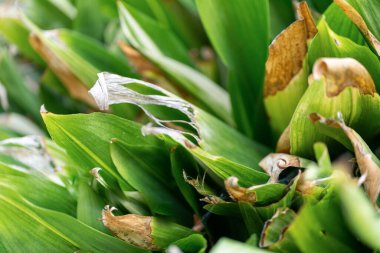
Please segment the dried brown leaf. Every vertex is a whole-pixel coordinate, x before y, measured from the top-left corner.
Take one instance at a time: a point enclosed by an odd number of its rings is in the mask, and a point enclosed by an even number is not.
[[[307,52],[307,44],[308,40],[314,37],[317,32],[317,29],[312,18],[309,10],[307,4],[304,2],[298,5],[299,18],[301,19],[294,22],[277,36],[271,44],[269,48],[269,55],[266,64],[266,73],[264,87],[264,97],[275,95],[279,91],[285,89],[293,78],[303,68],[303,62]]]

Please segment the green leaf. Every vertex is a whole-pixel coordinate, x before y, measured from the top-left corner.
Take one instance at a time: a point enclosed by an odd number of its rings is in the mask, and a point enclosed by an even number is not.
[[[378,239],[380,234],[379,225],[380,220],[378,212],[376,211],[366,197],[362,190],[361,190],[352,182],[347,182],[347,180],[342,180],[342,178],[339,178],[338,185],[338,190],[339,196],[343,207],[343,214],[348,225],[353,233],[362,241],[367,245],[376,250],[380,250],[380,244]]]
[[[90,180],[91,179],[82,177],[79,178],[77,206],[77,219],[85,224],[105,233],[108,233],[107,229],[103,225],[99,220],[101,217],[101,211],[105,205],[104,200],[102,200],[100,196],[95,192],[89,184]]]
[[[191,213],[187,211],[182,199],[178,194],[178,188],[173,183],[170,171],[169,157],[166,149],[162,142],[151,142],[147,145],[137,144],[135,142],[126,140],[126,142],[117,139],[113,139],[111,145],[111,157],[120,175],[130,184],[142,194],[153,214],[164,215],[184,224],[192,220]]]
[[[4,187],[1,187],[0,196],[0,215],[1,213],[0,225],[1,247],[7,252],[29,252],[34,253],[47,251],[52,252],[73,252],[79,250],[86,252],[88,251],[95,252],[132,252],[141,253],[146,252],[110,236],[102,233],[92,228],[65,214],[41,208],[23,200],[17,193]],[[13,222],[17,220],[17,225]]]
[[[95,167],[100,167],[106,171],[107,181],[116,179],[120,182],[125,182],[118,173],[112,161],[109,151],[109,143],[111,139],[117,137],[122,138],[124,136],[134,142],[148,145],[153,138],[145,138],[141,135],[140,128],[138,124],[113,115],[99,113],[95,113],[86,115],[82,114],[72,115],[57,115],[50,113],[43,113],[42,116],[50,135],[56,143],[65,149],[69,155],[78,165],[83,173],[85,174]],[[111,175],[114,179],[111,179]]]
[[[380,39],[380,26],[378,20],[378,14],[380,10],[380,4],[378,1],[374,0],[347,0],[347,1],[351,6],[355,8],[364,20],[367,25],[369,29],[375,36],[379,41]]]
[[[274,38],[294,21],[295,21],[295,15],[292,1],[290,0],[269,0],[270,14],[271,38]]]
[[[30,114],[36,122],[41,122],[40,118],[39,113],[40,102],[36,94],[32,92],[23,79],[20,74],[20,70],[16,64],[14,60],[7,51],[0,51],[0,82],[6,87],[10,100],[15,102],[26,114]]]
[[[62,0],[27,0],[29,1],[22,0],[25,4],[25,12],[29,19],[30,19],[40,27],[43,29],[52,29],[60,27],[70,27],[73,19],[76,14],[76,10],[70,1]]]
[[[207,241],[202,235],[198,234],[194,234],[174,242],[171,244],[177,246],[182,252],[187,253],[205,253],[206,251],[207,245]],[[170,249],[172,247],[174,246],[172,246],[168,248]]]
[[[53,182],[42,173],[31,169],[20,167],[10,165],[0,162],[0,183],[2,187],[7,187],[15,191],[24,198],[32,203],[41,207],[65,213],[72,216],[75,216],[75,210],[76,202],[74,198],[64,187]],[[19,170],[22,168],[23,171]]]
[[[73,22],[73,28],[77,31],[81,33],[94,38],[101,41],[103,38],[104,30],[106,26],[108,19],[105,15],[104,10],[110,9],[111,10],[115,10],[113,14],[117,14],[116,9],[116,4],[112,1],[87,0],[82,0],[76,2],[77,13]]]
[[[21,21],[15,18],[0,17],[0,34],[4,36],[7,40],[9,42],[16,45],[18,49],[23,55],[39,64],[39,65],[44,66],[44,63],[40,56],[39,56],[28,42],[29,30],[23,25]]]
[[[194,159],[184,148],[180,146],[175,147],[171,148],[170,156],[171,164],[171,172],[177,185],[183,196],[191,207],[194,212],[200,217],[201,215],[200,210],[200,206],[198,202],[198,197],[193,187],[189,185],[189,183],[185,181],[184,173],[194,172],[196,165],[196,163]]]
[[[336,191],[330,187],[327,193],[322,200],[315,204],[306,204],[301,210],[286,231],[282,239],[270,247],[274,250],[281,252],[295,252],[293,247],[297,247],[302,252],[312,252],[359,252],[363,250],[362,246],[356,239],[350,231],[342,215],[342,209],[339,203],[339,196],[337,196]]]
[[[358,28],[356,26],[339,7],[336,3],[332,3],[328,9],[322,14],[329,27],[337,34],[343,37],[345,37],[360,45],[366,45],[365,39]]]
[[[211,0],[207,1],[197,0],[197,4],[199,12],[207,33],[214,47],[229,71],[229,87],[234,117],[239,129],[247,135],[263,142],[271,142],[265,138],[263,133],[267,132],[266,121],[264,117],[262,97],[265,66],[268,50],[269,26],[268,20],[269,14],[269,8],[267,0],[237,0],[232,2],[229,0]]]
[[[179,39],[165,26],[146,15],[140,12],[134,8],[122,2],[118,2],[120,20],[124,34],[131,45],[143,52],[150,54],[163,55],[190,66],[193,65],[189,58],[185,47]]]
[[[270,252],[268,251],[253,247],[251,245],[245,244],[240,242],[225,238],[221,238],[218,242],[213,248],[210,252],[211,253],[228,253],[232,252],[247,253],[263,253]]]

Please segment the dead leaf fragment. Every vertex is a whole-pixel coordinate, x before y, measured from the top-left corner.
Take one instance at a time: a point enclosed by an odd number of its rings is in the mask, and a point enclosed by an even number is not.
[[[256,196],[255,192],[249,192],[250,188],[248,188],[242,187],[238,185],[238,178],[234,177],[231,177],[226,180],[225,181],[225,187],[229,195],[234,201],[238,201],[251,203],[255,203],[256,201]]]
[[[323,76],[326,81],[326,94],[331,97],[339,95],[346,87],[353,87],[358,88],[362,95],[373,95],[376,91],[375,85],[370,75],[363,65],[354,59],[350,58],[321,58],[314,64],[313,71],[313,76],[314,80],[319,80]]]
[[[358,11],[356,11],[354,7],[353,7],[345,0],[334,0],[334,1],[343,11],[352,21],[355,24],[365,37],[371,44],[376,51],[379,56],[380,54],[380,43],[378,40],[372,33],[367,26],[363,18]]]
[[[351,142],[354,149],[357,162],[364,182],[364,186],[367,192],[372,203],[376,206],[376,202],[380,192],[380,162],[372,152],[362,138],[351,128],[345,125],[344,121],[342,120],[327,119],[316,113],[312,113],[309,118],[314,122],[318,122],[325,125],[335,128],[342,129],[343,131]]]
[[[314,21],[310,10],[306,1],[305,1],[298,3],[297,10],[298,19],[303,20],[305,21],[307,33],[307,39],[312,39],[318,32],[317,28]]]
[[[259,164],[260,167],[270,176],[269,183],[274,183],[278,182],[280,173],[284,170],[289,167],[301,167],[301,162],[299,158],[299,157],[287,154],[279,153],[274,153],[267,155]]]
[[[289,154],[290,152],[291,147],[290,146],[290,125],[288,125],[288,127],[284,130],[279,139],[276,145],[276,152],[279,153],[285,153]]]
[[[151,235],[152,231],[151,225],[152,217],[148,216],[144,216],[132,214],[129,214],[121,216],[114,216],[112,212],[117,208],[111,208],[107,205],[102,212],[102,221],[105,226],[114,234],[119,238],[132,244],[138,247],[151,250],[160,250],[153,242]]]

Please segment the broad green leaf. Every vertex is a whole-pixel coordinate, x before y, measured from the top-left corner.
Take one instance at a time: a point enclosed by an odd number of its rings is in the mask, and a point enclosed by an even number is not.
[[[37,122],[41,121],[40,120],[39,112],[40,102],[36,94],[31,91],[30,87],[28,87],[23,79],[20,74],[20,70],[16,64],[14,60],[7,51],[2,50],[0,53],[0,82],[6,87],[9,99],[15,103],[21,108],[24,113],[29,114]]]
[[[207,245],[207,241],[202,235],[198,234],[194,234],[174,242],[169,248],[170,249],[176,247],[178,247],[182,252],[189,253],[205,253],[206,251]]]
[[[31,59],[43,67],[44,63],[40,56],[39,56],[27,41],[28,41],[29,31],[22,23],[21,21],[15,18],[5,17],[0,17],[0,34],[6,38],[10,43],[15,44],[21,53],[29,59]]]
[[[267,253],[270,251],[268,251],[253,247],[253,246],[236,241],[229,239],[225,238],[221,238],[218,242],[213,248],[210,252],[213,253],[228,253],[232,252],[247,253]]]
[[[30,202],[41,207],[61,212],[75,217],[75,210],[76,202],[73,196],[63,187],[53,182],[40,172],[27,168],[23,168],[23,171],[16,169],[21,167],[10,166],[2,162],[0,164],[0,185],[3,187],[7,187],[15,191]]]
[[[76,10],[70,1],[64,0],[22,0],[25,5],[25,12],[29,19],[43,29],[52,29],[60,27],[71,27],[72,20],[76,14]]]
[[[94,0],[80,0],[82,1],[77,1],[76,5],[77,9],[77,14],[73,23],[73,26],[75,30],[86,35],[94,38],[98,40],[102,40],[103,30],[105,26],[103,17],[100,12],[100,1]]]
[[[321,13],[323,13],[329,6],[333,1],[334,0],[310,0],[313,5],[316,9],[318,11]]]
[[[108,233],[107,229],[103,225],[99,220],[101,217],[101,211],[105,205],[104,200],[102,200],[100,196],[92,188],[89,184],[90,180],[89,178],[81,177],[78,184],[78,194],[76,215],[78,220],[91,227],[100,231],[104,233]]]
[[[113,138],[110,149],[112,159],[119,173],[132,187],[136,189],[142,194],[153,214],[164,215],[184,224],[192,218],[190,213],[187,210],[180,195],[178,195],[178,188],[173,183],[173,179],[170,175],[170,162],[168,152],[162,142],[151,142],[148,144],[138,144],[127,139],[124,141]]]
[[[270,18],[271,34],[271,38],[274,38],[294,21],[295,21],[295,14],[292,1],[290,0],[269,0]]]
[[[131,45],[139,50],[148,54],[163,55],[190,66],[192,66],[192,62],[189,58],[185,47],[179,39],[165,26],[151,18],[145,14],[140,12],[133,7],[123,2],[118,2],[120,20],[124,34]]]
[[[102,233],[80,222],[72,217],[62,213],[41,208],[30,203],[21,198],[17,193],[4,187],[1,187],[0,196],[0,214],[1,212],[0,227],[1,245],[5,252],[53,252],[73,252],[79,250],[86,252],[110,252],[146,252],[110,236]],[[17,225],[13,222],[17,220]]]
[[[268,20],[269,14],[269,5],[267,0],[238,0],[234,1],[226,0],[210,0],[208,1],[196,0],[201,19],[208,35],[214,47],[229,71],[229,90],[235,120],[239,129],[248,136],[261,141],[269,143],[268,139],[265,139],[263,133],[267,132],[266,121],[264,116],[262,99],[265,64],[268,52],[269,24]]]
[[[378,91],[380,90],[380,63],[379,59],[369,48],[365,46],[359,45],[355,43],[349,39],[338,35],[331,30],[325,21],[321,19],[318,25],[318,29],[319,33],[317,35],[311,43],[308,54],[309,64],[312,67],[319,58],[324,57],[334,57],[341,58],[348,57],[353,58],[360,62],[367,70],[370,73]]]
[[[112,161],[109,151],[109,143],[111,139],[116,137],[121,138],[127,138],[134,142],[148,145],[153,138],[144,138],[140,132],[140,126],[136,123],[129,121],[113,115],[99,113],[95,113],[86,115],[82,114],[70,115],[56,115],[52,113],[42,113],[42,116],[50,135],[56,143],[65,149],[70,156],[78,165],[83,173],[88,173],[92,168],[99,167],[106,171],[108,180],[113,180],[109,177],[111,176],[121,182],[125,182],[118,173]]]

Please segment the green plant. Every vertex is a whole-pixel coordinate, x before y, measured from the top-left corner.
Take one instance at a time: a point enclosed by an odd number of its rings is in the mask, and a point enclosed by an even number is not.
[[[62,0],[58,1],[24,0],[13,4],[9,0],[0,5],[0,98],[0,252],[182,252],[186,253],[271,252],[374,252],[380,251],[379,234],[378,198],[380,191],[380,162],[376,155],[379,151],[380,119],[380,28],[378,18],[380,3],[376,0],[348,0],[295,2],[290,0],[180,0],[173,1],[135,0],[112,1],[96,0]]]

